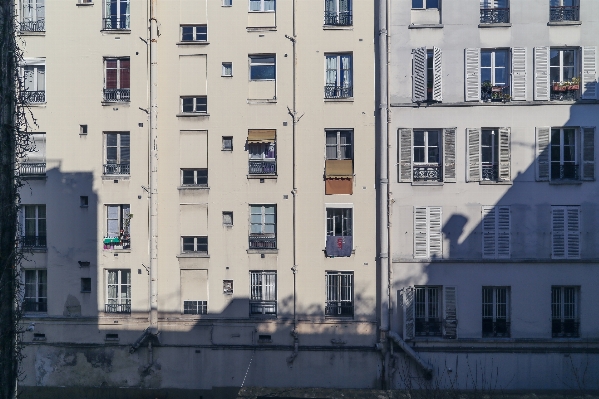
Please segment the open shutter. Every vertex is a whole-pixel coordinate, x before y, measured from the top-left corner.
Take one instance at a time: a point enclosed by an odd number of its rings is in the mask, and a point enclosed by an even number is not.
[[[444,182],[456,182],[456,128],[448,128],[443,130],[443,161],[444,167],[443,171],[444,175]]]
[[[465,51],[465,93],[466,101],[480,101],[480,89],[481,85],[480,80],[480,49],[476,48],[467,48]]]
[[[549,88],[550,84],[549,65],[549,55],[550,47],[534,47],[534,69],[535,73],[534,86],[534,100],[539,100],[548,101],[550,98],[550,93]]]
[[[565,238],[565,207],[552,207],[552,258],[557,259],[563,259],[566,257]]]
[[[497,238],[496,251],[496,258],[510,258],[510,228],[511,230],[510,222],[511,224],[510,215],[510,206],[496,206],[497,225],[496,234]]]
[[[567,247],[567,258],[572,259],[576,259],[580,258],[580,207],[578,206],[567,207],[566,213],[567,221],[566,225],[567,231],[566,243]]]
[[[500,181],[511,181],[511,171],[510,162],[511,158],[510,149],[510,137],[511,135],[510,128],[505,127],[503,128],[499,128],[499,137],[498,141],[499,147],[499,162],[498,173]]]
[[[496,214],[497,214],[495,206],[482,206],[482,226],[483,230],[482,241],[482,246],[483,258],[494,258],[496,253],[496,229],[497,219]]]
[[[516,47],[512,49],[512,100],[517,101],[525,101],[527,97],[526,88],[526,48]]]
[[[399,154],[400,158],[399,163],[399,182],[411,182],[413,174],[412,171],[412,142],[413,138],[412,129],[399,129],[400,143],[400,150]]]
[[[429,221],[428,231],[429,245],[429,257],[436,257],[441,258],[443,257],[442,248],[442,212],[441,207],[428,207],[429,215],[428,217]]]
[[[413,93],[412,102],[424,102],[427,98],[427,54],[426,47],[422,47],[413,50],[413,82]]]
[[[595,128],[591,127],[583,127],[582,130],[582,180],[595,180]]]
[[[414,338],[415,334],[414,302],[414,295],[415,291],[414,287],[406,287],[403,290],[404,324],[403,322],[404,332],[403,336],[404,340],[409,340]]]
[[[550,139],[550,127],[536,127],[536,175],[537,181],[549,181],[550,159],[549,149]]]
[[[457,339],[457,302],[456,287],[452,286],[447,286],[443,288],[444,298],[444,313],[443,334],[444,338],[449,339]]]
[[[597,99],[598,95],[597,82],[597,48],[593,46],[582,47],[582,95],[582,99]]]
[[[480,141],[480,137],[481,133],[479,128],[468,128],[467,131],[467,145],[468,157],[467,180],[469,182],[478,182],[481,180],[480,157],[481,150]]]
[[[433,71],[434,75],[433,84],[433,92],[432,99],[435,101],[442,102],[442,54],[441,49],[437,48],[438,47],[433,47]]]
[[[414,258],[429,258],[428,249],[428,227],[429,223],[428,216],[427,207],[414,207]]]

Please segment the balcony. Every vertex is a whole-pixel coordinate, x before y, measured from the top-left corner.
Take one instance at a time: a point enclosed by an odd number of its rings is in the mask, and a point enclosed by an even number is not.
[[[506,102],[511,99],[510,94],[510,86],[495,86],[491,85],[489,81],[484,81],[481,86],[481,100],[485,102]]]
[[[482,164],[482,180],[487,181],[497,181],[498,179],[498,165],[496,164]]]
[[[418,182],[428,182],[426,181],[443,182],[442,171],[442,166],[439,164],[424,164],[420,165],[413,165],[413,181]]]
[[[325,307],[325,317],[353,317],[354,313],[354,309],[353,302],[347,302],[327,301]]]
[[[555,101],[575,101],[579,99],[580,89],[580,78],[575,78],[570,81],[560,82],[553,82],[551,86],[550,95],[550,100]]]
[[[130,314],[131,312],[131,304],[129,303],[125,303],[123,304],[105,304],[105,312],[108,313],[125,313]]]
[[[21,33],[22,32],[44,32],[45,30],[45,19],[41,18],[42,19],[34,20],[30,20],[24,21],[19,24]]]
[[[44,176],[45,176],[46,172],[46,163],[22,162],[19,166],[19,173],[21,177]]]
[[[23,103],[29,104],[40,103],[44,103],[46,102],[45,97],[45,90],[41,90],[43,91],[22,91],[21,94],[21,98]]]
[[[562,180],[580,180],[579,169],[579,165],[573,164],[572,163],[566,164],[560,164],[557,162],[552,162],[551,167],[551,181]]]
[[[26,312],[47,312],[47,303],[46,299],[40,300],[36,300],[33,298],[25,298],[23,305],[23,311]]]
[[[123,88],[121,89],[104,89],[103,94],[104,92],[104,102],[130,102],[130,88]]]
[[[482,337],[495,337],[510,338],[510,322],[505,319],[498,319],[494,321],[490,319],[483,318],[482,325]]]
[[[353,97],[353,86],[347,86],[326,85],[324,89],[325,93],[325,98],[329,99],[348,98]]]
[[[579,6],[550,6],[550,22],[560,22],[575,21],[579,21]]]
[[[103,19],[103,30],[130,30],[130,16],[123,16],[119,17],[115,16],[111,16]]]
[[[104,164],[104,175],[129,175],[130,173],[130,164],[128,163],[117,164],[115,163],[111,163],[109,164]]]
[[[276,237],[273,235],[268,235],[249,235],[249,249],[276,249],[277,247]]]
[[[46,249],[47,245],[46,235],[35,236],[31,235],[26,235],[21,237],[20,243],[23,248],[38,249]]]
[[[578,338],[580,335],[580,322],[575,319],[567,319],[563,320],[555,319],[552,322],[552,338]]]
[[[126,250],[130,249],[130,235],[126,232],[121,232],[120,237],[103,237],[103,245],[105,250]]]
[[[264,301],[250,300],[250,316],[277,316],[277,301]]]
[[[352,12],[350,11],[334,12],[336,11],[325,11],[324,16],[324,25],[331,26],[351,26],[353,23],[352,16]]]
[[[480,8],[480,24],[487,24],[510,23],[510,8]]]
[[[259,161],[253,160],[249,160],[249,174],[252,175],[256,174],[259,175],[272,174],[276,174],[276,160],[260,160]]]
[[[439,319],[432,320],[428,320],[416,318],[415,321],[415,336],[442,336],[442,323]]]

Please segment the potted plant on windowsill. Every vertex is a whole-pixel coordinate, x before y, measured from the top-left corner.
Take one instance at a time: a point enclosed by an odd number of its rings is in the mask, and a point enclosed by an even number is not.
[[[579,90],[580,88],[580,78],[576,77],[569,81],[557,82],[553,82],[552,86],[552,90],[558,92]]]

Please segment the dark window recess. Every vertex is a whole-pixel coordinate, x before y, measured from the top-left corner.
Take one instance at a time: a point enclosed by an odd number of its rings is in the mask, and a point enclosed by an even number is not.
[[[183,169],[182,172],[182,185],[189,185],[208,186],[208,169]]]
[[[198,237],[182,237],[183,245],[183,252],[195,252],[208,253],[208,236],[200,236]]]
[[[107,333],[105,336],[105,340],[118,340],[120,335],[112,333]]]
[[[86,125],[80,125],[80,134],[87,134],[88,132],[88,126]]]
[[[80,207],[88,207],[89,203],[88,196],[80,196]]]
[[[86,293],[87,293],[91,292],[92,288],[91,278],[81,278],[81,292]]]
[[[226,151],[232,151],[233,149],[233,137],[231,136],[223,136],[222,139],[222,149]]]

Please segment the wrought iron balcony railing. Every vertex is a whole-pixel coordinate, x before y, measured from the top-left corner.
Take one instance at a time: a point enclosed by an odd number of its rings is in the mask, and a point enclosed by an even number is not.
[[[249,160],[249,174],[276,174],[276,161],[274,160],[265,161],[261,160],[259,161],[253,160]]]
[[[488,81],[481,85],[481,100],[484,101],[500,102],[505,101],[509,101],[510,97],[510,86],[494,86],[490,85]]]
[[[551,164],[551,180],[580,180],[579,169],[579,165],[573,164],[560,164],[556,162]]]
[[[554,319],[552,322],[552,337],[557,338],[563,337],[566,338],[576,338],[580,336],[580,322],[575,319],[568,319],[562,320],[558,319]]]
[[[442,168],[440,164],[427,164],[423,165],[413,165],[413,181],[436,181],[440,182],[443,181],[442,172]]]
[[[579,21],[579,6],[550,6],[550,21],[552,22],[575,21]]]
[[[28,20],[20,22],[20,31],[23,32],[44,32],[45,30],[45,21],[44,17],[36,20]]]
[[[19,166],[19,173],[21,177],[30,176],[42,176],[46,174],[46,163],[23,162]]]
[[[43,91],[21,91],[22,101],[25,103],[31,104],[32,103],[45,103],[45,90],[41,90]]]
[[[130,164],[128,163],[123,163],[119,164],[113,163],[115,164],[104,164],[104,174],[107,175],[129,175],[130,173]]]
[[[131,305],[130,303],[118,304],[115,303],[111,304],[105,304],[105,312],[108,313],[131,313]]]
[[[121,89],[104,89],[104,101],[109,102],[130,102],[130,88],[123,88]]]
[[[327,301],[325,307],[325,317],[353,317],[354,313],[354,309],[353,302],[347,302]]]
[[[415,321],[415,336],[442,336],[442,322],[439,320],[431,320],[425,321],[424,319],[420,319],[416,318]]]
[[[103,30],[126,30],[130,29],[130,16],[111,16],[103,19]]]
[[[21,241],[20,242],[22,247],[29,248],[46,248],[47,246],[47,240],[45,235],[33,236],[35,235],[26,235],[21,237]]]
[[[326,85],[324,89],[325,91],[325,98],[348,98],[353,97],[353,86],[342,86],[330,85]]]
[[[23,305],[23,311],[26,312],[47,312],[47,300],[45,299],[41,300],[37,300],[32,298],[25,298]]]
[[[510,337],[510,322],[505,319],[498,319],[495,321],[489,318],[490,319],[483,318],[482,323],[482,333],[483,337]]]
[[[263,315],[268,316],[276,316],[277,312],[277,301],[262,301],[250,300],[250,315],[253,316]]]
[[[509,23],[510,19],[510,8],[480,8],[480,23],[485,24]]]
[[[481,170],[482,168],[482,180],[489,181],[497,181],[498,179],[498,165],[496,164],[483,164]]]
[[[276,249],[277,246],[276,237],[272,236],[256,235],[249,235],[249,249]]]
[[[351,26],[353,22],[352,19],[352,12],[350,11],[334,12],[336,11],[324,11],[324,25],[341,26]]]

